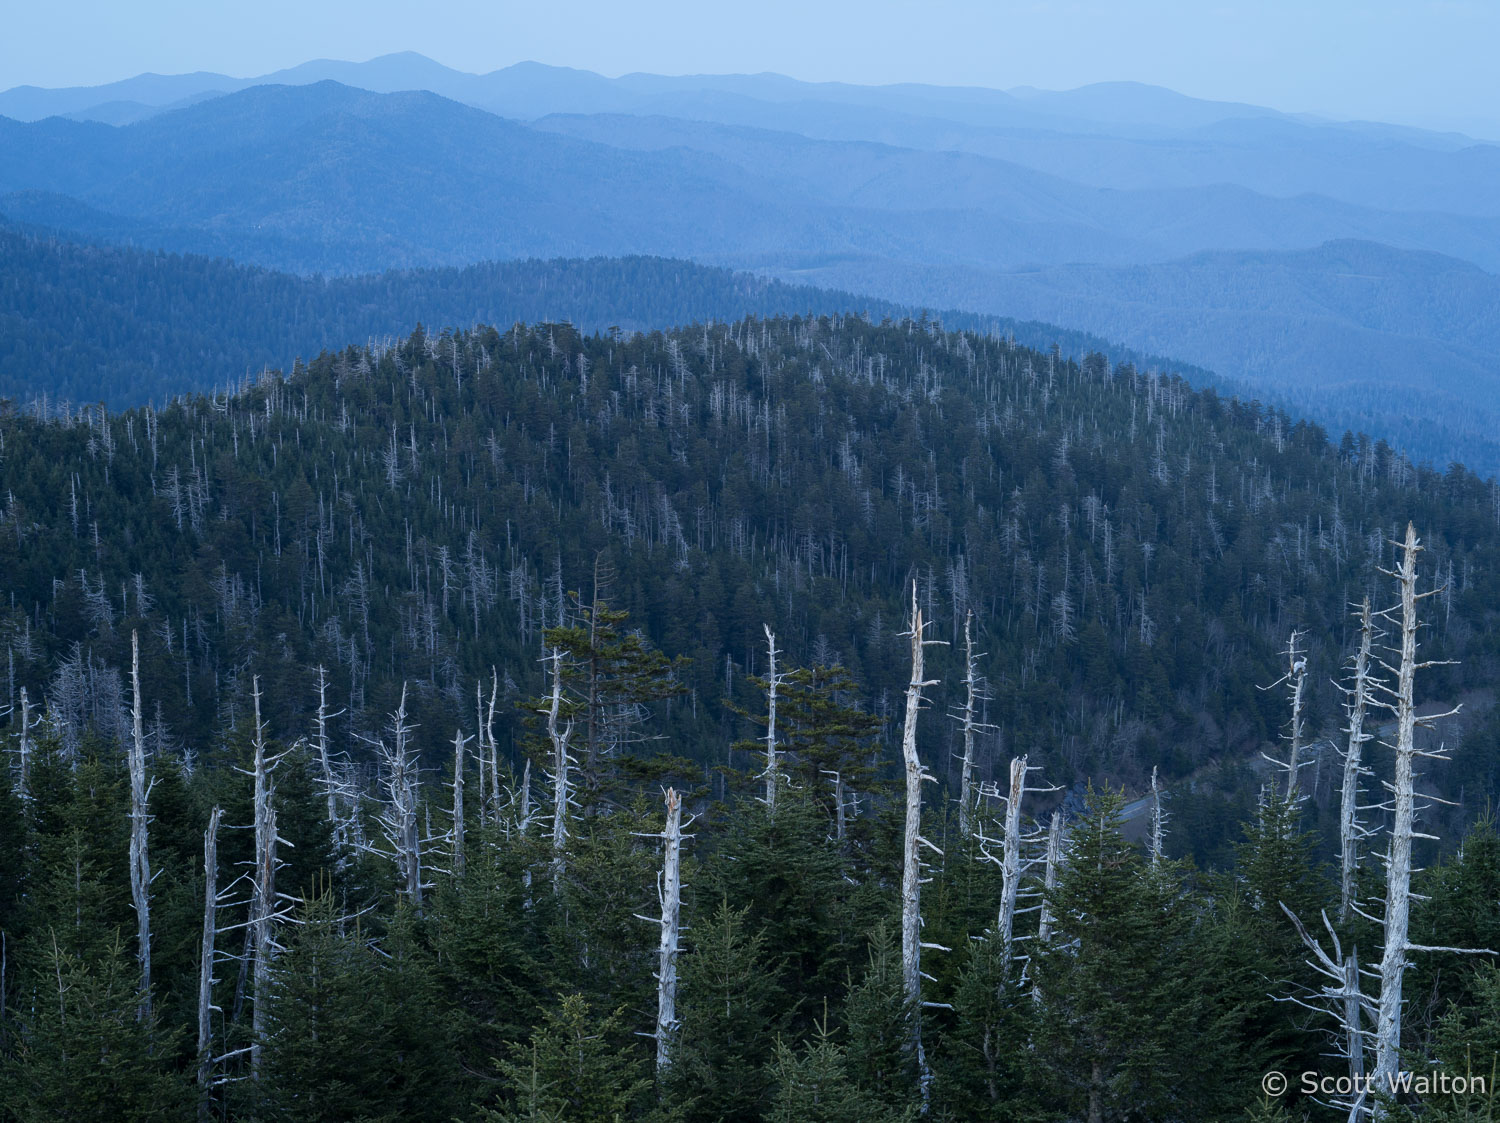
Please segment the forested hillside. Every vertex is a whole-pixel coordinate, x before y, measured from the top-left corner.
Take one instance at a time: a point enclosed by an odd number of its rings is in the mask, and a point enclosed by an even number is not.
[[[830,289],[790,284],[679,259],[637,257],[490,262],[461,268],[395,271],[350,277],[303,277],[206,257],[84,242],[64,232],[15,226],[0,218],[0,394],[23,404],[44,396],[52,403],[103,403],[115,410],[221,388],[244,375],[282,368],[353,340],[390,340],[420,323],[441,327],[567,321],[584,332],[649,331],[668,323],[859,310],[867,316],[900,318],[914,311],[886,301]],[[1107,349],[1119,360],[1166,367],[1167,361],[1111,346],[1102,339],[1053,325],[959,312],[944,312],[947,326],[1005,335],[1044,349],[1056,344],[1072,355]],[[1172,364],[1199,387],[1221,383],[1208,371]]]
[[[1334,680],[1358,635],[1349,607],[1369,595],[1384,608],[1407,521],[1422,533],[1423,657],[1462,661],[1421,671],[1413,701],[1452,700],[1495,681],[1500,501],[1492,481],[1414,468],[1379,441],[1328,438],[1317,427],[1094,356],[1080,363],[932,322],[843,318],[747,319],[662,333],[584,335],[563,323],[430,334],[332,353],[222,395],[131,412],[11,410],[0,420],[1,543],[13,778],[0,831],[0,923],[15,954],[4,981],[4,1109],[17,1118],[181,1118],[201,1092],[209,1118],[650,1118],[897,1119],[926,1105],[961,1118],[1228,1118],[1251,1107],[1265,1068],[1320,1065],[1318,1029],[1271,999],[1309,981],[1282,900],[1310,923],[1339,900],[1314,857],[1338,801],[1334,759],[1311,745],[1342,722]],[[1495,943],[1495,841],[1484,826],[1425,878],[1412,929],[1433,944]],[[1496,978],[1470,965],[1417,972],[1408,1039],[1451,1064],[1450,999],[1496,1024]],[[1252,764],[1286,724],[1287,636],[1307,659],[1298,741],[1310,755],[1300,803],[1262,797]],[[1495,789],[1494,733],[1479,725],[1431,779],[1461,801],[1445,818],[1451,844]],[[1155,771],[1172,789],[1173,831],[1148,865],[1119,835],[1118,786],[1144,791]],[[1024,821],[1058,824],[1047,913],[1015,909],[1042,881],[1041,849],[995,819],[1021,754],[1036,769]],[[685,932],[675,1010],[653,977],[676,961],[672,865],[660,880],[664,784],[682,794]],[[221,806],[217,969],[202,986],[203,831]],[[914,830],[934,840],[921,897],[924,984],[913,972]],[[972,718],[970,832],[958,819],[966,702]],[[144,899],[155,924],[154,984],[141,994]],[[1237,874],[1201,875],[1167,857],[1192,852]],[[913,986],[926,989],[922,1051],[913,1046]],[[912,667],[911,612],[921,612],[925,668]],[[1341,929],[1366,950],[1380,939],[1356,917]],[[975,689],[964,686],[969,615]]]

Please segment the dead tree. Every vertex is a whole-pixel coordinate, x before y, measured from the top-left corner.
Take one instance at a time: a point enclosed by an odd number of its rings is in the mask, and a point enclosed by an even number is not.
[[[1163,805],[1164,793],[1159,784],[1157,766],[1153,766],[1151,781],[1151,831],[1149,849],[1151,865],[1158,866],[1164,858],[1164,843],[1167,815]]]
[[[976,719],[978,703],[986,698],[977,672],[972,633],[973,610],[966,613],[964,628],[965,660],[965,700],[963,708],[957,715],[963,737],[960,773],[959,808],[959,830],[962,837],[967,838],[973,833],[975,746],[975,734],[994,728]]]
[[[1043,888],[1037,937],[1040,945],[1045,946],[1050,943],[1055,918],[1051,910],[1050,898],[1056,887],[1063,856],[1063,817],[1062,808],[1053,811],[1049,825],[1044,863]],[[1040,1003],[1041,995],[1039,983],[1033,982],[1032,999]]]
[[[1292,713],[1288,736],[1288,758],[1284,763],[1263,753],[1268,761],[1287,772],[1286,799],[1291,800],[1297,798],[1298,772],[1303,763],[1300,759],[1304,732],[1302,718],[1307,668],[1306,656],[1298,650],[1298,642],[1303,633],[1293,631],[1290,635],[1288,647],[1282,654],[1286,657],[1288,670],[1281,678],[1263,689],[1270,690],[1285,684],[1290,692]]]
[[[452,873],[456,876],[462,874],[465,865],[464,747],[472,738],[463,737],[461,730],[456,730],[454,740],[454,767],[452,817],[451,852]]]
[[[922,691],[940,681],[924,679],[924,647],[941,642],[923,639],[925,624],[917,598],[917,585],[913,580],[908,636],[911,650],[911,677],[905,693],[905,718],[902,743],[906,785],[906,795],[901,906],[903,989],[911,1021],[910,1046],[915,1058],[924,1115],[929,1102],[932,1074],[926,1060],[921,1031],[921,949],[950,950],[921,941],[920,888],[923,883],[920,848],[925,845],[939,853],[938,848],[921,836],[922,782],[936,779],[923,768],[918,756],[916,740],[918,715],[923,701]]]
[[[663,841],[663,868],[658,880],[659,918],[636,914],[637,918],[658,925],[660,933],[658,956],[658,1009],[655,1030],[651,1035],[656,1043],[656,1068],[660,1078],[672,1063],[672,1049],[678,1024],[676,1015],[677,963],[679,948],[681,892],[680,857],[682,841],[689,836],[682,834],[680,794],[670,787],[665,793],[666,817],[664,830],[659,836]]]
[[[1387,876],[1382,955],[1379,969],[1380,991],[1376,1029],[1375,1088],[1393,1088],[1400,1069],[1402,986],[1410,951],[1465,951],[1478,954],[1494,954],[1473,949],[1426,947],[1409,942],[1410,891],[1412,838],[1435,838],[1414,830],[1416,812],[1415,765],[1417,758],[1449,760],[1441,748],[1435,751],[1417,750],[1414,733],[1418,727],[1430,728],[1437,720],[1455,715],[1458,709],[1424,718],[1417,717],[1414,701],[1415,672],[1444,664],[1444,660],[1417,662],[1418,602],[1441,593],[1442,588],[1417,593],[1417,556],[1424,551],[1410,522],[1403,543],[1396,544],[1401,552],[1400,570],[1380,570],[1397,581],[1401,604],[1380,614],[1400,628],[1399,653],[1399,666],[1393,667],[1381,658],[1380,665],[1397,680],[1394,692],[1382,684],[1381,689],[1393,697],[1387,704],[1395,714],[1395,766],[1392,780],[1386,787],[1391,799],[1383,806],[1393,815],[1385,860]]]
[[[565,869],[569,809],[573,802],[571,793],[570,772],[574,762],[570,754],[569,743],[573,730],[572,720],[559,727],[562,697],[562,650],[553,647],[550,658],[552,665],[552,686],[549,706],[547,710],[547,731],[552,750],[553,807],[552,840],[553,853],[552,878],[554,893],[559,893]]]
[[[1291,920],[1310,955],[1306,962],[1322,979],[1319,990],[1303,996],[1293,996],[1286,1000],[1313,1011],[1331,1016],[1337,1027],[1334,1036],[1335,1055],[1346,1059],[1350,1080],[1350,1093],[1333,1097],[1329,1105],[1348,1112],[1348,1120],[1355,1121],[1370,1114],[1370,1089],[1364,1080],[1366,1043],[1371,1033],[1363,1026],[1377,1016],[1378,1004],[1363,993],[1356,949],[1352,943],[1346,955],[1336,932],[1324,911],[1322,919],[1332,945],[1331,955],[1306,929],[1299,918],[1283,903],[1281,907]]]
[[[212,1029],[213,993],[218,900],[217,863],[217,838],[222,812],[216,806],[211,813],[208,826],[204,834],[204,863],[205,885],[198,996],[197,1049],[198,1116],[200,1123],[208,1123],[211,1116],[211,1096],[214,1058]]]
[[[487,821],[490,808],[488,782],[488,750],[483,702],[482,683],[476,679],[475,687],[476,699],[476,750],[478,790],[478,802],[477,815],[479,824],[483,826]]]
[[[380,755],[382,779],[387,799],[379,818],[396,863],[402,893],[416,909],[422,908],[424,884],[422,877],[422,837],[417,825],[420,787],[419,762],[411,750],[410,737],[414,727],[407,724],[407,686],[404,682],[398,709],[391,716],[388,739],[383,737],[373,743]]]
[[[1359,821],[1360,776],[1368,772],[1362,761],[1363,744],[1373,739],[1373,735],[1364,731],[1365,716],[1371,697],[1370,665],[1373,643],[1377,636],[1372,616],[1370,600],[1367,595],[1359,611],[1360,644],[1353,661],[1351,688],[1340,687],[1346,695],[1347,731],[1348,738],[1344,752],[1340,813],[1341,870],[1340,923],[1347,921],[1354,900],[1361,842],[1371,834]]]
[[[483,728],[489,755],[489,790],[488,795],[492,813],[497,814],[500,802],[499,757],[494,731],[494,725],[499,687],[498,672],[492,668],[492,688]],[[484,795],[483,785],[481,781],[481,799]]]
[[[764,778],[765,790],[763,800],[769,810],[774,811],[777,792],[781,779],[776,729],[778,690],[784,679],[777,669],[777,657],[779,653],[775,645],[775,637],[768,624],[762,624],[767,641],[768,671],[766,682],[768,713],[766,732],[764,738],[766,746]]]
[[[30,801],[30,773],[32,748],[31,741],[31,733],[42,720],[39,716],[34,722],[31,716],[31,708],[27,689],[23,686],[20,691],[21,701],[21,717],[18,748],[19,756],[19,769],[16,790],[17,797],[24,803]]]
[[[151,786],[147,773],[140,679],[138,633],[132,630],[132,733],[129,750],[129,769],[131,798],[129,864],[132,899],[137,920],[137,956],[140,973],[140,994],[137,1015],[140,1020],[147,1021],[151,1013],[151,948],[150,895],[151,873],[148,849],[149,801]]]
[[[315,717],[315,731],[314,746],[317,752],[321,781],[325,794],[328,819],[335,849],[340,852],[350,844],[348,826],[339,810],[339,800],[343,797],[352,797],[347,783],[335,773],[328,737],[328,722],[346,711],[329,712],[326,699],[327,677],[325,668],[320,664],[317,669],[318,707]]]
[[[1035,766],[1029,766],[1025,755],[1011,759],[1009,770],[1009,793],[1002,797],[993,789],[988,793],[998,797],[1004,810],[1002,834],[999,840],[978,834],[984,857],[1000,865],[1002,877],[1001,899],[993,938],[1000,942],[1002,949],[1002,964],[1008,973],[1013,958],[1014,926],[1022,878],[1035,859],[1028,860],[1024,854],[1028,844],[1034,844],[1039,838],[1039,832],[1023,828],[1022,808],[1025,794],[1057,790],[1053,787],[1039,788],[1027,786],[1027,774],[1040,770]],[[1000,848],[998,856],[990,848],[998,843]]]
[[[254,729],[253,801],[255,852],[251,906],[252,982],[252,1029],[251,1062],[252,1079],[259,1080],[270,990],[270,962],[273,951],[272,924],[278,912],[275,893],[276,849],[278,840],[270,772],[276,761],[268,759],[264,724],[261,717],[261,695],[258,676],[253,679]]]

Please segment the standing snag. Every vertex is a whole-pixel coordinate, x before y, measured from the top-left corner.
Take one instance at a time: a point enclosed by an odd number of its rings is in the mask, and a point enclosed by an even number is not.
[[[1339,919],[1341,923],[1347,920],[1354,902],[1355,881],[1359,863],[1359,844],[1370,832],[1359,823],[1360,776],[1368,772],[1362,761],[1363,744],[1375,738],[1364,730],[1366,712],[1371,700],[1370,662],[1373,642],[1377,635],[1372,619],[1370,599],[1366,596],[1360,609],[1360,645],[1353,662],[1353,687],[1345,688],[1348,738],[1344,754],[1340,809],[1340,843],[1341,867]]]
[[[137,956],[140,972],[140,997],[137,1016],[143,1021],[149,1020],[151,1013],[151,949],[150,894],[151,872],[148,850],[149,797],[151,785],[147,776],[140,679],[138,633],[132,630],[132,733],[128,752],[131,800],[131,830],[129,860],[132,899],[137,918]]]
[[[929,1101],[932,1074],[926,1060],[921,1031],[921,951],[923,947],[949,950],[921,941],[920,888],[923,881],[919,847],[924,845],[938,850],[921,835],[922,782],[936,779],[923,768],[917,753],[916,734],[923,689],[940,681],[924,679],[924,647],[941,642],[922,638],[926,625],[917,598],[917,585],[913,580],[909,628],[911,659],[911,676],[905,694],[905,716],[902,743],[906,791],[901,898],[902,963],[903,989],[911,1025],[910,1046],[915,1058],[924,1114]]]

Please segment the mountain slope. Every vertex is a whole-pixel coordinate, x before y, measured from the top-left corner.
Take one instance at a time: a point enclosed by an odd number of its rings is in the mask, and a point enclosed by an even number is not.
[[[1428,542],[1427,572],[1453,576],[1427,650],[1466,660],[1424,680],[1439,697],[1493,679],[1500,536],[1492,486],[1463,473],[1417,471],[1369,440],[1334,449],[1317,428],[1093,358],[1075,365],[995,339],[914,323],[827,319],[742,322],[627,338],[583,337],[564,325],[447,334],[324,355],[288,380],[268,375],[240,393],[114,416],[94,408],[65,421],[12,411],[0,418],[7,476],[0,553],[16,599],[0,616],[19,684],[51,699],[68,730],[112,714],[100,662],[119,665],[133,628],[143,637],[149,690],[170,733],[201,744],[245,705],[252,672],[262,674],[275,727],[301,728],[311,700],[303,667],[326,663],[356,731],[375,728],[409,681],[426,751],[471,713],[473,683],[496,667],[526,695],[540,689],[537,642],[599,565],[608,595],[664,651],[693,659],[677,673],[687,694],[658,714],[675,752],[720,763],[736,734],[722,697],[749,704],[766,622],[794,663],[840,660],[855,673],[865,705],[891,727],[907,672],[898,631],[913,579],[938,639],[952,642],[973,607],[1003,746],[1026,750],[1054,776],[1140,781],[1154,763],[1179,776],[1221,756],[1247,756],[1282,723],[1282,698],[1254,689],[1278,676],[1276,655],[1291,628],[1309,628],[1318,678],[1310,699],[1310,730],[1337,724],[1333,676],[1348,634],[1347,605],[1370,587],[1394,526],[1416,518]],[[958,679],[952,649],[934,650],[932,712],[946,712]],[[943,761],[953,728],[935,719],[922,733],[926,759]],[[512,738],[525,712],[508,701],[502,731]],[[986,770],[1006,751],[987,742]]]
[[[503,262],[437,270],[408,270],[344,278],[306,278],[200,257],[78,243],[49,232],[32,232],[0,224],[0,395],[24,402],[43,396],[55,401],[104,402],[115,410],[236,384],[245,375],[268,367],[285,369],[346,342],[406,334],[419,322],[437,327],[495,323],[566,321],[585,332],[658,330],[685,318],[724,321],[754,315],[862,313],[876,320],[909,314],[904,305],[834,290],[791,285],[682,260],[643,258]],[[1069,355],[1105,350],[1117,358],[1185,371],[1199,386],[1223,383],[1208,372],[1171,364],[1056,326],[957,312],[942,316],[947,326],[1007,335],[1044,350],[1058,344]]]
[[[812,284],[847,285],[855,279],[886,298],[978,310],[1003,307],[1011,315],[1064,322],[1149,353],[1165,349],[1337,429],[1378,433],[1415,456],[1443,465],[1456,459],[1487,475],[1500,472],[1500,358],[1500,278],[1459,260],[1348,240],[1292,253],[1205,253],[1174,262],[1132,267],[1072,266],[1015,272],[931,268],[872,275],[873,263],[767,268],[767,273]]]

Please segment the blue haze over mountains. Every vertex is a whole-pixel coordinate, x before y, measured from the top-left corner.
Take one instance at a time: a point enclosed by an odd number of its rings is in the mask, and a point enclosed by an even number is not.
[[[491,259],[646,254],[677,257],[911,305],[1052,322],[1212,369],[1339,430],[1360,427],[1429,460],[1500,472],[1500,147],[1466,137],[1370,123],[1331,122],[1120,83],[1059,92],[803,83],[773,75],[609,78],[531,63],[469,76],[408,53],[361,63],[316,62],[254,80],[203,74],[140,77],[103,87],[0,92],[0,215],[90,240],[217,256],[292,273],[350,274],[466,265]]]

